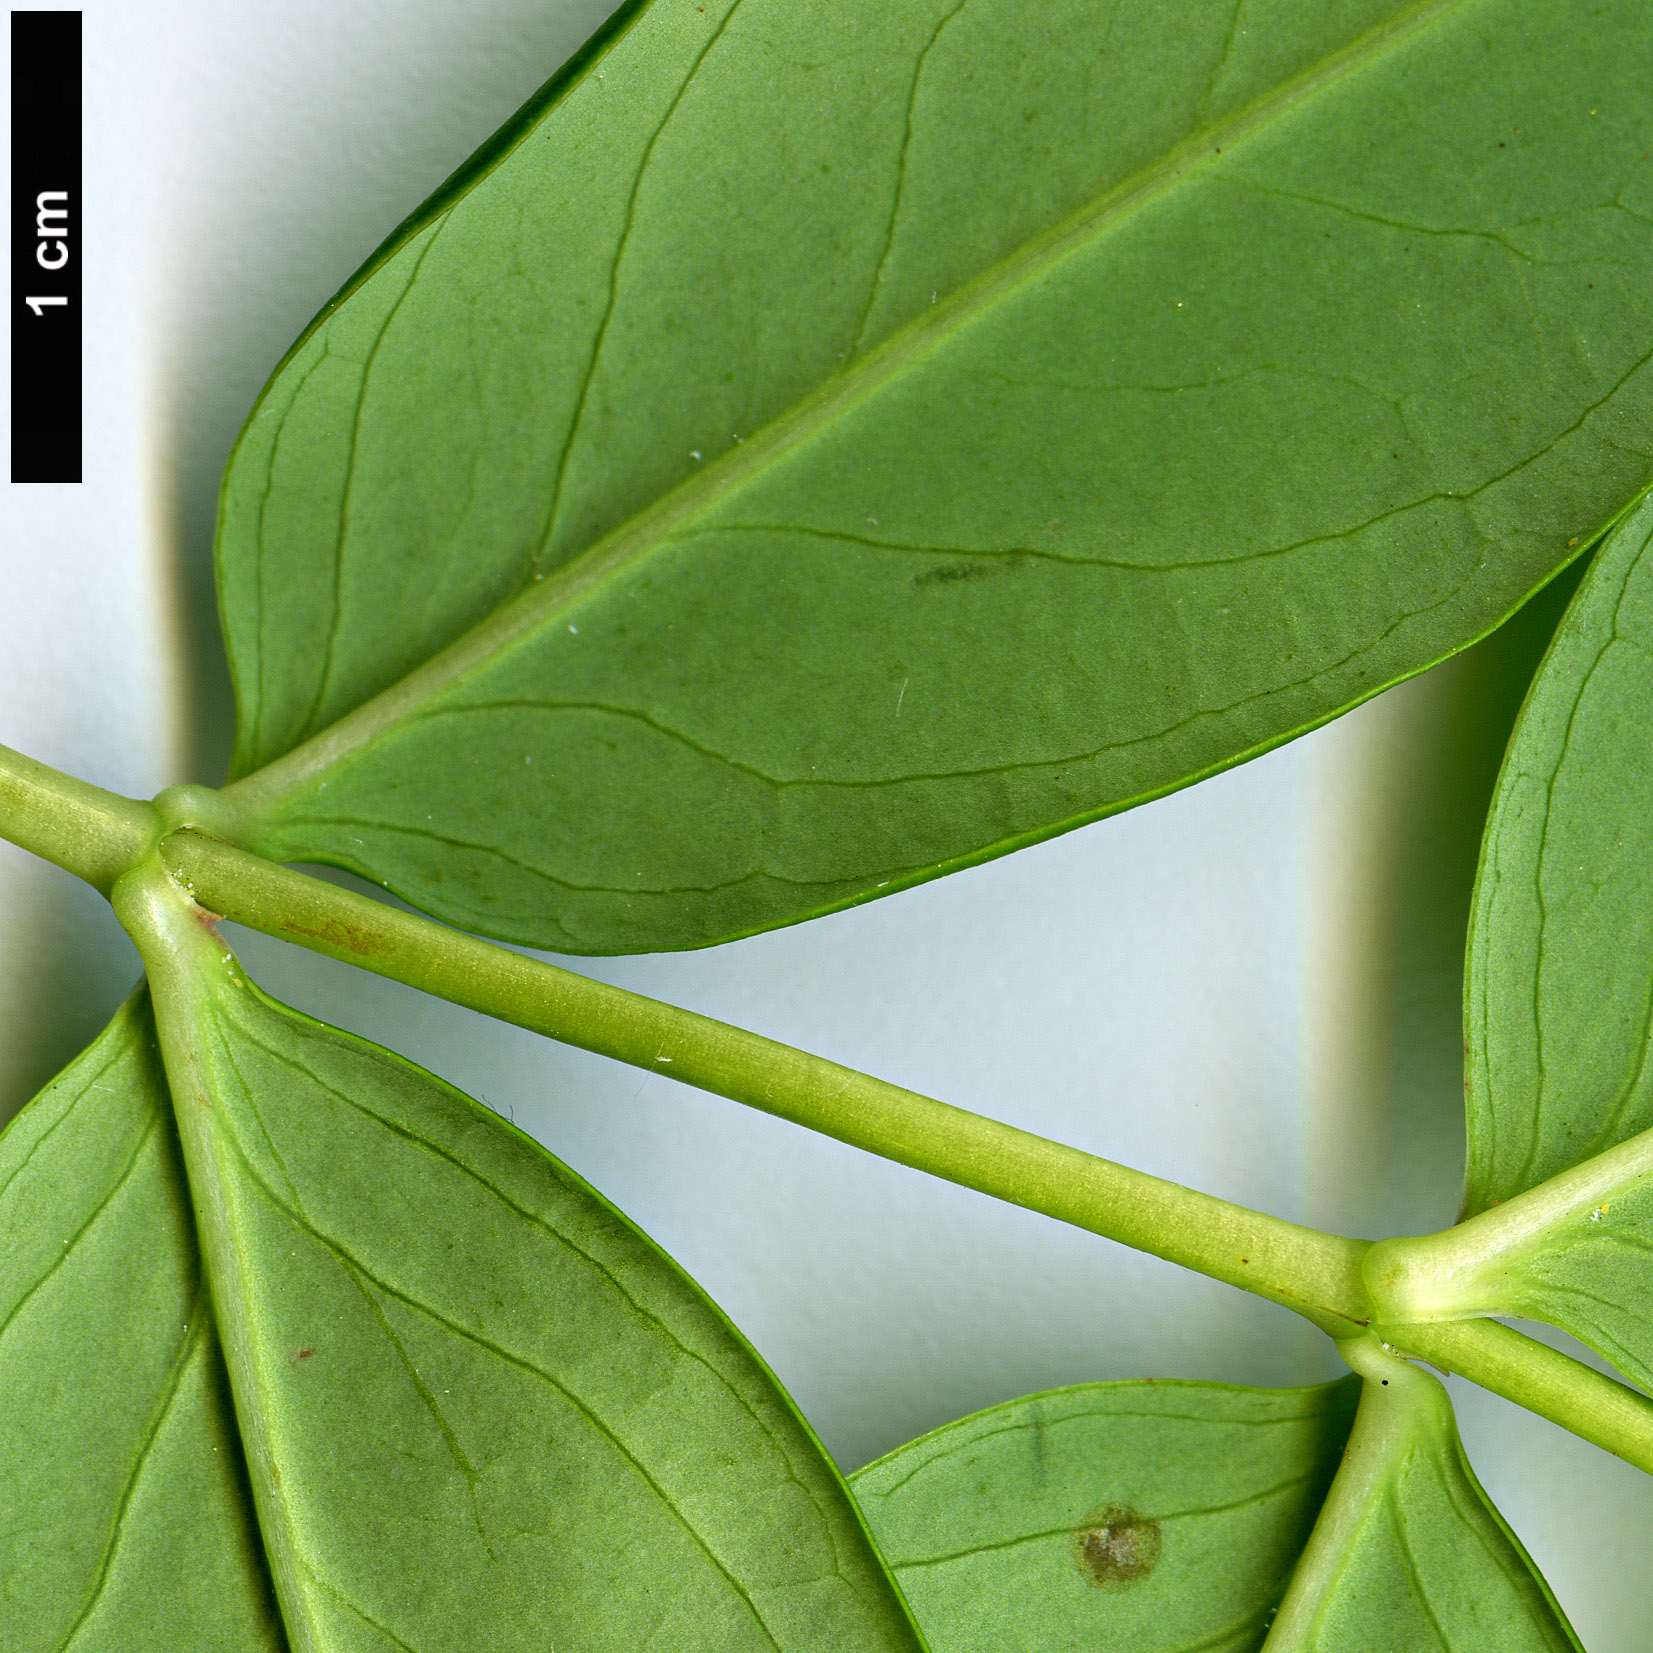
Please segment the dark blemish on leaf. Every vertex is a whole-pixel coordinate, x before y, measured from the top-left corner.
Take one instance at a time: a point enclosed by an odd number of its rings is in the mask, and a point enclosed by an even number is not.
[[[956,562],[929,569],[914,576],[913,583],[915,587],[954,583],[975,580],[1016,571],[1028,560],[1025,556],[1012,555],[986,560]]]
[[[395,950],[392,945],[364,928],[348,924],[336,919],[329,918],[314,926],[303,925],[292,920],[284,920],[281,926],[282,933],[309,936],[339,949],[364,955],[389,953]]]
[[[297,1350],[293,1357],[294,1364],[301,1364],[313,1357],[317,1350],[312,1346],[304,1346]]]
[[[1150,1574],[1160,1558],[1162,1539],[1160,1523],[1121,1503],[1100,1508],[1075,1534],[1072,1542],[1074,1561],[1090,1583],[1099,1588],[1111,1590],[1125,1589],[1142,1581]]]

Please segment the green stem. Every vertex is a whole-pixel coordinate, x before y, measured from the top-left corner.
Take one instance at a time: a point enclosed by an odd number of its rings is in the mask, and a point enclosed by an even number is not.
[[[117,878],[149,851],[160,831],[160,817],[152,805],[115,794],[62,773],[0,745],[0,836],[89,882],[107,896]]]
[[[1649,1473],[1653,1473],[1653,1399],[1548,1346],[1490,1319],[1470,1319],[1455,1322],[1374,1324],[1370,1330],[1388,1346],[1466,1378],[1525,1407]]]
[[[1291,1307],[1334,1336],[1346,1336],[1368,1317],[1359,1263],[1368,1243],[1328,1235],[1209,1196],[887,1083],[747,1031],[575,974],[281,867],[196,833],[179,832],[162,841],[161,858],[200,902],[220,915],[550,1037],[731,1098],[871,1152],[1114,1239]]]
[[[1522,1311],[1520,1297],[1512,1290],[1511,1273],[1522,1261],[1555,1243],[1559,1231],[1595,1212],[1601,1213],[1653,1178],[1653,1130],[1646,1130],[1437,1235],[1393,1237],[1381,1242],[1364,1261],[1364,1271],[1376,1313],[1394,1322],[1459,1320],[1472,1316]]]
[[[108,894],[158,848],[161,864],[215,913],[548,1036],[708,1089],[875,1153],[1117,1240],[1289,1306],[1340,1340],[1362,1330],[1371,1311],[1361,1275],[1369,1243],[1328,1235],[1222,1201],[883,1082],[732,1026],[594,981],[269,863],[194,830],[167,830],[189,820],[217,824],[224,817],[219,796],[198,788],[176,788],[151,805],[119,797],[0,746],[0,835],[85,878]],[[1374,1327],[1392,1347],[1473,1379],[1653,1474],[1653,1401],[1562,1354],[1488,1320]],[[175,923],[134,925],[155,945],[218,945]],[[152,905],[157,887],[148,873],[128,888]]]
[[[161,858],[201,901],[225,917],[557,1039],[708,1089],[865,1149],[1111,1238],[1285,1304],[1340,1340],[1362,1329],[1370,1310],[1357,1282],[1368,1243],[1326,1235],[1204,1195],[889,1084],[742,1030],[512,952],[193,834],[180,832],[162,841]],[[1495,1321],[1476,1319],[1447,1324],[1384,1326],[1378,1333],[1394,1348],[1471,1379],[1653,1474],[1653,1399]]]

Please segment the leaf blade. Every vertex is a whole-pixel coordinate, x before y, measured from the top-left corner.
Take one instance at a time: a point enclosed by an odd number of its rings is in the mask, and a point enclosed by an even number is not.
[[[0,1422],[0,1468],[11,1513],[0,1549],[0,1640],[18,1650],[160,1650],[176,1648],[283,1650],[287,1647],[246,1498],[245,1477],[212,1316],[203,1298],[190,1207],[147,1000],[140,994],[127,1004],[97,1041],[19,1114],[0,1141],[0,1375],[9,1399]]]
[[[1130,1646],[1151,1653],[1234,1653],[1420,1646],[1465,1652],[1489,1646],[1572,1652],[1578,1646],[1541,1578],[1479,1487],[1464,1457],[1444,1390],[1432,1377],[1374,1348],[1348,1350],[1363,1376],[1304,1390],[1261,1390],[1206,1383],[1125,1382],[1079,1386],[1009,1403],[942,1428],[858,1472],[851,1482],[937,1653]],[[1098,1567],[1075,1543],[1107,1536]]]
[[[1470,640],[1507,613],[1645,480],[1647,463],[1614,442],[1641,406],[1653,331],[1633,275],[1650,257],[1626,169],[1641,129],[1572,118],[1573,84],[1607,85],[1632,59],[1633,15],[1575,30],[1546,13],[1565,52],[1486,24],[1497,7],[1363,8],[1246,46],[1203,90],[1177,82],[1182,128],[1137,123],[1056,162],[1023,143],[986,209],[955,210],[972,176],[935,160],[983,105],[949,101],[972,71],[1041,62],[1005,7],[800,22],[777,57],[763,5],[687,23],[657,7],[641,13],[510,156],[331,314],[274,384],[228,476],[220,565],[250,765],[344,712],[307,759],[242,785],[254,848],[354,867],[456,923],[573,952],[699,945],[860,900],[1139,801],[1285,738]],[[523,170],[579,129],[615,140],[607,161],[579,155],[589,234],[567,210],[557,279],[532,303],[510,273],[542,240],[489,242],[489,212],[510,224],[547,209]],[[281,602],[319,602],[327,612],[271,624],[301,661],[303,682],[257,693],[258,580]],[[323,763],[371,692],[421,660],[429,691]],[[1046,229],[1093,186],[1097,159],[1128,168],[1094,245]],[[828,151],[900,158],[895,209],[808,163]],[[465,659],[437,686],[429,650],[493,609]],[[1094,58],[1094,17],[1053,2],[1041,23]],[[1467,106],[1447,66],[1470,44],[1498,56]],[[1235,290],[1308,342],[1301,367],[1274,361],[1274,339]],[[1500,171],[1481,154],[1524,119],[1546,133]],[[1238,138],[1182,175],[1178,148],[1227,120]],[[1396,205],[1421,176],[1436,185],[1438,222],[1409,222]],[[980,274],[1008,241],[1039,252],[1014,282]],[[1339,137],[1340,123],[1382,132],[1386,169]],[[508,313],[470,305],[481,270],[497,268]],[[1344,53],[1388,67],[1300,88]],[[1367,272],[1367,315],[1335,298],[1350,268]],[[834,101],[799,90],[823,65],[853,90]],[[1019,102],[1048,127],[1081,91]],[[482,397],[455,389],[500,358],[513,366]],[[1172,283],[1201,309],[1193,340],[1164,294]],[[1396,123],[1396,92],[1453,117]],[[281,410],[308,383],[327,405],[297,420]],[[432,359],[442,322],[477,350]],[[1217,53],[1228,11],[1194,18]],[[1568,211],[1581,186],[1625,205]],[[509,598],[539,570],[551,599]],[[602,562],[631,533],[649,554]],[[787,405],[831,413],[793,431]],[[588,346],[546,355],[558,330]],[[1136,39],[1115,81],[1144,67]],[[1484,341],[1466,379],[1463,344]]]
[[[1160,1653],[1197,1647],[1226,1652],[1255,1648],[1309,1532],[1352,1421],[1355,1388],[1347,1379],[1311,1389],[1275,1391],[1186,1382],[1121,1382],[1086,1385],[1025,1398],[943,1427],[857,1472],[850,1481],[936,1652],[1063,1653],[1107,1645]],[[1137,1521],[1154,1535],[1154,1564],[1136,1576],[1122,1546]],[[1094,1557],[1077,1546],[1090,1533]]]
[[[1646,1020],[1638,994],[1653,962],[1653,883],[1645,873],[1653,799],[1648,793],[1643,720],[1653,704],[1653,680],[1642,663],[1642,651],[1653,638],[1647,595],[1653,575],[1653,503],[1644,503],[1608,538],[1564,620],[1517,724],[1489,820],[1471,930],[1466,995],[1468,1158],[1465,1207],[1472,1213],[1500,1203],[1653,1125],[1653,1090],[1644,1071]]]
[[[180,1117],[192,1182],[206,1217],[205,1248],[260,1517],[286,1619],[302,1647],[434,1645],[459,1648],[613,1647],[919,1650],[921,1644],[830,1462],[759,1360],[672,1263],[543,1150],[478,1104],[389,1053],[274,1004],[247,981],[160,874],[156,884],[117,898],[155,963],[164,1047],[182,1086]],[[433,1538],[444,1564],[428,1566]]]
[[[1648,650],[1653,638],[1653,500],[1644,500],[1605,538],[1559,627],[1515,727],[1493,799],[1477,879],[1465,977],[1466,1223],[1433,1237],[1384,1241],[1367,1259],[1375,1291],[1394,1293],[1396,1319],[1515,1314],[1543,1320],[1581,1339],[1645,1390],[1653,1383],[1653,1326],[1646,1311],[1645,1264],[1653,1233],[1648,1164],[1653,1094],[1647,1075],[1649,971],[1653,969],[1653,881],[1646,870],[1653,834],[1645,733],[1653,699]]]
[[[1579,1645],[1541,1575],[1478,1483],[1461,1446],[1448,1396],[1440,1383],[1416,1366],[1383,1353],[1374,1340],[1341,1346],[1362,1378],[1360,1404],[1346,1454],[1266,1643],[1267,1653],[1332,1653],[1377,1645],[1468,1653],[1479,1648],[1579,1653]]]

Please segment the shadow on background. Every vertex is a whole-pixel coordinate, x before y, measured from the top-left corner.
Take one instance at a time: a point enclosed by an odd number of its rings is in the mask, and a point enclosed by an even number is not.
[[[162,191],[165,294],[145,320],[158,332],[159,404],[152,417],[162,486],[162,533],[175,561],[167,570],[188,689],[178,744],[188,778],[218,785],[226,771],[233,735],[233,710],[217,615],[212,548],[219,484],[230,448],[265,382],[293,341],[381,241],[521,105],[606,18],[616,0],[474,0],[443,8],[417,0],[364,0],[343,9],[331,0],[296,0],[287,8],[212,7],[186,0],[174,5],[174,26],[188,29],[193,42],[175,76],[173,104],[191,111],[173,134]]]
[[[260,388],[294,338],[378,243],[554,71],[606,16],[614,0],[477,0],[437,9],[420,0],[367,0],[342,10],[331,0],[293,0],[289,7],[210,7],[201,0],[158,0],[142,19],[101,18],[90,48],[106,59],[131,59],[148,91],[94,133],[95,163],[118,173],[130,146],[155,205],[150,242],[121,250],[134,271],[132,319],[157,365],[140,388],[147,406],[102,410],[119,430],[136,429],[140,461],[155,479],[146,536],[155,549],[151,575],[165,588],[163,645],[178,657],[176,704],[150,707],[153,719],[173,719],[174,778],[218,782],[228,763],[234,714],[218,623],[211,550],[219,482],[229,450]],[[100,1031],[141,971],[102,898],[68,875],[0,844],[6,962],[0,1004],[0,1124]]]
[[[5,940],[6,951],[28,947],[28,958],[21,967],[7,959],[5,999],[0,1004],[0,1126],[7,1121],[99,1033],[142,973],[136,951],[121,933],[102,895],[69,874],[1,844],[0,877],[7,885],[6,908],[14,927]]]
[[[1369,933],[1362,977],[1371,996],[1366,1086],[1380,1174],[1371,1177],[1362,1204],[1363,1231],[1374,1235],[1431,1231],[1450,1225],[1458,1216],[1465,1150],[1462,997],[1466,935],[1482,835],[1505,747],[1530,682],[1587,564],[1583,558],[1547,586],[1494,635],[1387,696],[1388,710],[1374,734],[1370,784],[1375,821],[1359,875],[1369,882],[1356,895]]]

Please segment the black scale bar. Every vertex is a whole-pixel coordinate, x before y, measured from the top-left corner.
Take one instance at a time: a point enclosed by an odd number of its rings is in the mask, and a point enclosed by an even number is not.
[[[15,483],[78,483],[82,480],[81,165],[81,13],[77,11],[14,11],[11,15],[11,404],[12,426],[11,480]]]

